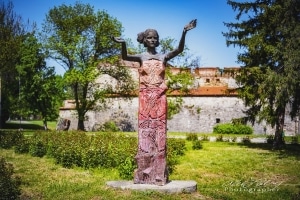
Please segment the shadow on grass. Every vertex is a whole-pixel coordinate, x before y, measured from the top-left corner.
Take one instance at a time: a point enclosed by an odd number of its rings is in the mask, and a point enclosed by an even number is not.
[[[40,125],[29,123],[24,123],[20,124],[16,123],[6,123],[3,128],[6,129],[20,129],[20,128],[24,130],[44,130],[44,127]]]
[[[249,148],[267,150],[277,153],[279,159],[281,159],[287,157],[294,157],[298,160],[300,160],[300,145],[298,144],[285,144],[283,148],[279,150],[274,150],[272,144],[264,143],[240,143],[237,145],[242,146]]]

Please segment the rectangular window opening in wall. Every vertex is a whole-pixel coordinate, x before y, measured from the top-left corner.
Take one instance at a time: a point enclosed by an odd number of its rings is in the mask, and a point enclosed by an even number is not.
[[[216,79],[216,82],[219,83],[220,83],[220,79]]]
[[[220,118],[216,118],[216,123],[220,123]]]
[[[210,79],[206,79],[206,83],[209,83],[210,81]]]

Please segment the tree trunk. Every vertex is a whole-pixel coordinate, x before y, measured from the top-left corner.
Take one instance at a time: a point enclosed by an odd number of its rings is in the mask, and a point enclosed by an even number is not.
[[[284,127],[284,121],[285,113],[285,109],[282,109],[282,111],[280,113],[276,123],[276,127],[274,140],[273,145],[273,149],[279,149],[283,148],[284,144],[285,144],[284,139],[283,131]]]
[[[78,90],[78,82],[76,82],[73,86],[73,88],[75,99],[77,113],[78,117],[78,121],[77,130],[84,131],[85,129],[84,124],[85,112],[83,112],[82,107],[82,105],[80,105]]]
[[[84,131],[85,130],[84,123],[84,113],[83,115],[78,113],[78,123],[77,130]]]
[[[45,118],[44,121],[43,119],[44,130],[48,130],[47,121]]]

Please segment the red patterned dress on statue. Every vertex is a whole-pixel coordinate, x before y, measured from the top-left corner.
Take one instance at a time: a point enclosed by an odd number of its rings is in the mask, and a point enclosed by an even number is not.
[[[167,100],[166,95],[167,87],[164,80],[165,74],[165,64],[160,60],[151,59],[143,61],[142,65],[139,69],[140,82],[138,125],[138,138],[139,142],[138,151],[136,157],[138,168],[135,172],[134,179],[134,183],[165,185],[168,181],[168,176],[166,160],[166,132],[167,122],[166,118],[167,114]]]

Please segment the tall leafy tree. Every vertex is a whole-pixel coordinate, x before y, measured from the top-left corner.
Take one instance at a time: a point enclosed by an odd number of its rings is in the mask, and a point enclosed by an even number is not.
[[[173,66],[175,66],[181,68],[187,68],[192,69],[200,66],[200,57],[194,55],[190,53],[190,50],[186,44],[183,52],[168,62]],[[169,37],[161,39],[160,44],[158,51],[159,51],[162,53],[166,53],[175,49],[175,45],[176,47],[178,45],[178,41],[175,40],[175,39]]]
[[[21,17],[15,13],[13,9],[14,7],[11,1],[5,3],[5,1],[0,1],[0,84],[1,96],[0,94],[1,102],[1,109],[0,114],[1,120],[0,122],[2,126],[6,120],[7,120],[14,110],[13,106],[18,102],[18,75],[16,67],[20,59],[19,52],[20,54],[20,47],[22,43],[26,37],[28,30],[27,31],[28,26],[23,22]]]
[[[246,112],[252,122],[265,120],[275,128],[275,133],[274,148],[280,147],[284,144],[283,137],[283,130],[286,111],[290,110],[291,117],[295,117],[299,112],[299,91],[300,87],[299,80],[300,34],[299,28],[300,24],[300,0],[259,0],[242,2],[227,0],[228,4],[237,12],[236,18],[238,22],[225,23],[229,30],[227,33],[223,33],[227,41],[227,45],[239,46],[244,51],[238,55],[238,61],[243,64],[241,71],[235,78],[240,85],[239,94],[244,101],[247,108]]]
[[[167,116],[169,120],[176,114],[180,112],[183,102],[182,95],[188,94],[194,82],[194,77],[191,72],[195,68],[200,66],[200,58],[190,54],[188,46],[186,45],[183,52],[169,62],[170,65],[182,69],[178,73],[174,74],[169,66],[166,71],[166,76],[168,80],[167,83],[168,88],[167,96],[170,97],[170,93],[171,94],[175,92],[178,94],[175,98],[168,98],[168,107],[167,112],[168,110]],[[176,40],[169,37],[163,38],[160,42],[160,48],[158,49],[161,53],[165,53],[174,50],[177,44]]]
[[[72,89],[72,94],[75,101],[78,120],[78,130],[84,130],[84,122],[86,113],[90,110],[100,108],[105,102],[106,97],[108,93],[117,93],[130,92],[131,86],[130,84],[131,80],[128,71],[121,67],[108,68],[104,65],[108,63],[114,63],[118,58],[114,56],[120,53],[119,46],[110,39],[111,35],[121,35],[122,29],[121,23],[104,11],[99,11],[95,12],[93,7],[88,4],[84,4],[77,2],[73,5],[63,5],[50,9],[43,24],[44,42],[50,57],[60,63],[66,70],[64,77],[65,82],[69,84]],[[101,74],[108,74],[118,81],[117,87],[114,87],[108,83],[98,83],[94,80]],[[102,66],[98,64],[102,62]]]
[[[56,75],[54,67],[47,67],[45,60],[45,55],[42,51],[42,46],[34,35],[33,33],[28,36],[21,46],[20,63],[17,67],[21,82],[20,87],[20,100],[19,104],[23,106],[17,109],[24,113],[24,108],[27,115],[31,114],[35,115],[39,115],[42,117],[44,126],[46,130],[48,129],[47,125],[47,121],[52,120],[56,120],[58,116],[58,108],[61,104],[63,96],[63,88],[60,81],[61,77]]]

